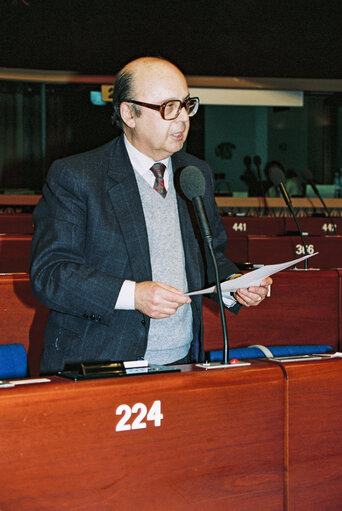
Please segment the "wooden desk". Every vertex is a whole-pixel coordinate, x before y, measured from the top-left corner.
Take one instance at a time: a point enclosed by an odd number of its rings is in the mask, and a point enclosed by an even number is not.
[[[255,344],[264,344],[268,346],[288,344],[327,344],[332,346],[335,350],[339,350],[341,335],[341,305],[342,301],[341,286],[341,276],[336,270],[285,270],[273,276],[273,282],[271,296],[258,306],[249,308],[242,308],[237,316],[226,310],[227,325],[230,347],[240,347]],[[204,350],[222,349],[222,332],[218,305],[208,298],[204,297],[203,302],[204,334]]]
[[[124,511],[202,510],[229,511],[279,511],[283,509],[284,490],[283,471],[284,449],[284,377],[280,366],[263,363],[247,367],[206,371],[183,366],[186,372],[73,383],[32,385],[0,390],[1,421],[0,428],[2,443],[0,462],[0,509],[7,511],[62,511],[112,511],[116,509]],[[117,423],[124,416],[115,414],[122,403],[131,408],[137,403],[143,403],[148,409],[160,399],[163,418],[160,426],[144,419],[147,428],[116,431]],[[132,425],[136,412],[125,424]]]
[[[237,216],[229,217],[223,216],[222,219],[228,238],[244,237],[252,235],[280,236],[284,234],[285,219],[277,217],[259,217]]]
[[[258,236],[248,236],[248,260],[254,264],[275,264],[298,258],[304,255],[304,248],[300,237],[296,236],[270,237]],[[305,242],[309,253],[319,252],[320,253],[307,262],[310,267],[325,269],[342,267],[342,236],[305,236]],[[298,268],[304,268],[304,263],[299,263]]]
[[[0,237],[0,273],[27,272],[29,271],[29,263],[32,235],[25,235],[3,234]]]
[[[340,511],[342,504],[342,409],[341,403],[342,387],[342,359],[336,359],[319,362],[294,362],[282,364],[286,372],[286,398],[288,413],[285,426],[286,433],[287,453],[286,463],[287,467],[286,482],[289,511]]]
[[[339,317],[339,340],[340,340],[339,344],[340,348],[339,350],[341,351],[342,347],[342,269],[340,270],[336,270],[338,271],[339,281],[339,307],[338,311]]]
[[[33,234],[33,229],[32,214],[24,214],[0,214],[0,233],[13,234]]]
[[[237,237],[230,239],[228,239],[225,251],[225,254],[228,258],[236,263],[245,263],[248,259],[248,237],[243,236],[241,237]]]
[[[302,232],[305,232],[312,236],[317,236],[334,235],[333,225],[328,217],[303,217],[298,219],[299,224],[301,228]],[[289,231],[297,231],[297,227],[293,218],[284,218],[285,226],[285,233]],[[336,234],[341,235],[342,233],[342,218],[334,217],[332,219],[335,225]]]
[[[243,197],[245,198],[218,196],[218,194],[215,198],[218,209],[231,214],[250,214],[258,217],[265,207],[265,199],[262,197]],[[300,198],[294,197],[291,202],[298,217],[311,215],[320,212],[324,215],[324,209],[321,201],[317,198]],[[291,217],[291,214],[287,207],[283,198],[266,198],[266,204],[268,209],[272,210],[272,214]],[[332,216],[341,216],[342,202],[342,198],[326,198],[325,203]]]

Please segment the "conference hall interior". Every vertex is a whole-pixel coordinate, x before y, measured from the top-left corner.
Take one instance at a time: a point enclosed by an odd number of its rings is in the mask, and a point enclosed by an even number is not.
[[[293,1],[243,0],[106,1],[0,0],[0,384],[1,414],[0,511],[25,511],[177,511],[340,511],[342,507],[342,146],[342,12],[338,2],[330,0]],[[122,131],[113,121],[113,90],[117,74],[127,63],[142,57],[154,57],[174,64],[185,76],[191,98],[199,98],[198,112],[192,117],[183,150],[208,163],[212,171],[214,198],[227,240],[223,254],[236,265],[239,287],[258,286],[265,277],[273,278],[265,297],[257,307],[241,307],[236,315],[223,306],[218,279],[210,290],[202,290],[200,358],[176,364],[150,364],[145,360],[83,360],[50,375],[39,370],[48,316],[59,308],[39,302],[30,282],[30,261],[34,233],[33,214],[45,189],[48,172],[54,161],[110,144]],[[90,329],[103,318],[94,311],[85,311],[79,322],[87,321]],[[221,281],[221,287],[234,297],[239,288],[233,279]],[[199,242],[210,261],[216,257],[205,235]],[[189,111],[188,97],[179,99],[181,116]],[[187,200],[198,214],[194,197]],[[61,329],[56,338],[56,347],[64,335]],[[131,203],[132,217],[138,205]]]

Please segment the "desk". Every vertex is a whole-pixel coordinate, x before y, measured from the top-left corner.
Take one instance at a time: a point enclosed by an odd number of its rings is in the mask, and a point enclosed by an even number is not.
[[[29,268],[29,261],[32,235],[0,234],[0,273],[28,272]]]
[[[228,240],[226,245],[225,254],[228,258],[236,263],[245,263],[248,259],[248,236],[242,236],[240,237],[236,237]]]
[[[302,231],[307,233],[312,236],[334,235],[334,229],[332,224],[329,218],[325,217],[303,217],[298,219],[299,224]],[[285,226],[284,224],[285,233],[289,231],[297,231],[297,227],[293,218],[284,218]],[[342,235],[342,218],[334,217],[332,219],[335,225],[335,229],[337,234]]]
[[[272,286],[271,297],[266,299],[256,307],[247,308],[243,307],[237,316],[225,310],[230,347],[240,347],[255,344],[264,344],[268,346],[287,344],[328,344],[338,351],[341,337],[341,282],[339,274],[336,270],[285,270],[272,277],[274,282]],[[222,332],[218,304],[204,296],[203,302],[204,336],[204,350],[222,349]]]
[[[182,366],[183,373],[131,377],[94,381],[22,386],[0,390],[1,421],[0,432],[2,443],[0,462],[0,508],[4,511],[77,511],[169,511],[209,511],[282,511],[284,495],[283,465],[284,453],[284,375],[278,364],[260,363],[249,367],[203,371],[193,366]],[[146,428],[117,432],[116,427],[122,416],[115,415],[118,405],[125,404],[131,409],[135,403],[143,403],[149,408],[160,399],[163,418],[159,427],[149,420]]]
[[[254,264],[275,264],[298,258],[304,255],[304,249],[300,236],[267,237],[261,236],[248,236],[248,260]],[[310,267],[325,269],[342,267],[342,236],[305,236],[305,242],[309,253],[319,252],[320,253],[307,262]],[[298,267],[303,268],[305,263],[299,263]]]
[[[226,231],[228,239],[239,237],[245,237],[251,235],[280,236],[284,234],[284,224],[285,218],[269,217],[235,216],[229,217],[223,216],[222,221]]]
[[[27,214],[19,213],[17,214],[0,214],[0,233],[13,234],[33,234],[33,227],[32,214]]]
[[[286,371],[286,397],[288,412],[285,425],[287,449],[287,471],[288,507],[289,511],[340,511],[342,504],[342,409],[341,403],[342,387],[342,359],[335,359],[321,362],[295,362],[282,364]]]
[[[297,232],[297,227],[293,218],[285,217],[264,217],[242,216],[223,216],[222,219],[228,238],[244,237],[252,235],[277,236],[285,235],[288,232]],[[322,236],[334,234],[333,226],[329,218],[325,217],[300,217],[298,221],[302,230],[312,236]],[[333,220],[337,234],[342,234],[342,218],[334,217]]]

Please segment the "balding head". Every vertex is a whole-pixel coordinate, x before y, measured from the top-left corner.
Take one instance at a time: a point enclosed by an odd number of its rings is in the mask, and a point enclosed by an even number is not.
[[[173,75],[178,75],[180,79],[186,81],[184,75],[174,64],[164,59],[156,57],[142,57],[130,62],[122,68],[116,76],[113,95],[113,124],[115,123],[122,129],[124,128],[120,113],[120,104],[131,99],[137,99],[137,95],[141,89],[150,90],[162,75],[167,79]],[[140,115],[139,106],[133,105],[136,116]]]

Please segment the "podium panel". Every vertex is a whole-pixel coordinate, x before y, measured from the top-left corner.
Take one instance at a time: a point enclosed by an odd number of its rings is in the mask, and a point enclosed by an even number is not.
[[[33,227],[32,214],[26,213],[17,213],[12,214],[0,214],[0,233],[11,234],[33,234]]]
[[[232,239],[228,239],[225,251],[225,255],[234,262],[239,263],[245,263],[248,259],[248,237],[237,237]]]
[[[334,225],[337,236],[342,234],[342,218],[338,217],[332,217],[332,221],[327,217],[299,217],[298,221],[302,231],[307,233],[312,236],[317,236],[334,235]],[[293,218],[288,217],[284,218],[285,224],[285,232],[292,231],[297,231],[297,227],[295,222]]]
[[[338,271],[333,270],[285,270],[274,275],[270,298],[266,298],[259,306],[247,308],[242,306],[237,316],[225,310],[230,347],[241,347],[256,344],[272,345],[321,344],[328,344],[338,351],[341,328],[340,323],[341,296]],[[218,304],[204,296],[203,301],[204,335],[204,350],[222,349],[222,332]]]
[[[303,245],[300,237],[296,236],[270,237],[264,237],[248,236],[248,260],[254,264],[275,264],[298,258],[305,255]],[[308,261],[308,266],[322,269],[337,268],[342,267],[342,236],[305,236],[305,242],[309,253],[320,252]],[[304,261],[298,264],[298,268],[304,268]]]
[[[64,509],[71,511],[113,511],[200,510],[233,511],[279,511],[283,509],[284,488],[283,475],[284,443],[284,377],[280,366],[263,363],[257,365],[234,369],[204,370],[196,368],[179,373],[129,377],[96,381],[39,384],[5,389],[0,391],[1,413],[0,430],[3,441],[0,461],[1,481],[0,508],[9,511],[52,511]],[[181,366],[186,370],[192,366]]]
[[[279,236],[284,235],[284,225],[285,219],[277,217],[263,217],[241,216],[237,216],[229,217],[223,216],[222,219],[227,235],[228,239],[233,238],[254,235]]]
[[[339,289],[340,293],[339,298],[339,330],[338,328],[339,336],[339,351],[341,351],[342,349],[342,269],[340,270],[338,270],[339,282]]]
[[[286,424],[288,448],[288,478],[287,482],[288,494],[288,509],[299,511],[337,511],[341,509],[342,497],[342,473],[341,469],[342,451],[342,409],[341,405],[342,383],[342,359],[300,363],[296,362],[284,364],[287,376],[288,425]]]
[[[32,235],[18,235],[2,234],[0,237],[0,273],[29,272],[29,261]]]

